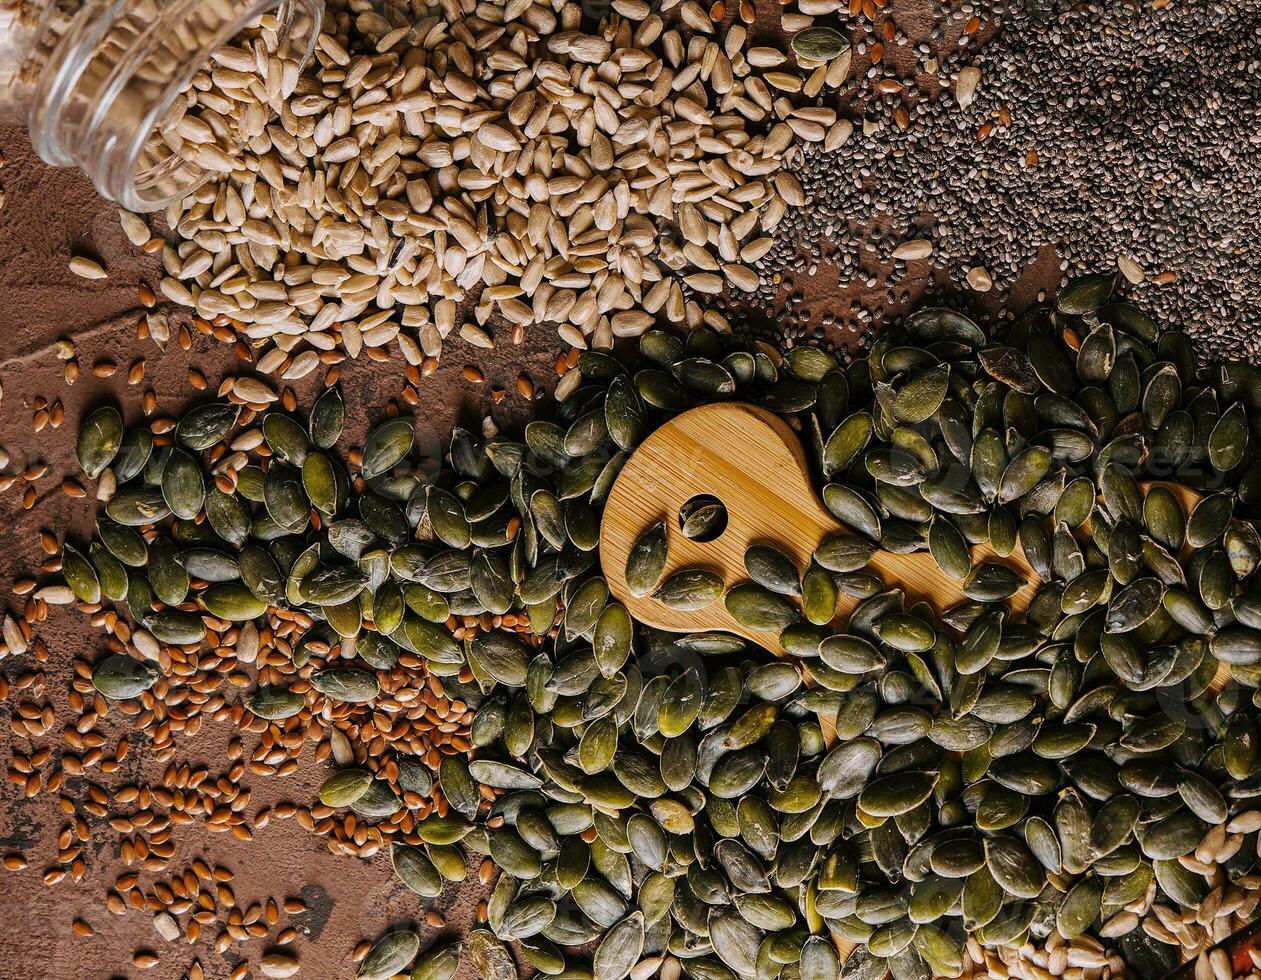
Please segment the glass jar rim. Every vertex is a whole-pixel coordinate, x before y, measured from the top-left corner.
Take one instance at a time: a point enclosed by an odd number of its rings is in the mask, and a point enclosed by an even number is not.
[[[228,23],[203,44],[198,57],[190,60],[182,72],[169,81],[128,142],[117,147],[117,164],[106,169],[115,180],[100,190],[130,210],[141,211],[159,210],[192,192],[216,174],[174,154],[154,167],[139,172],[138,162],[157,126],[179,94],[186,89],[194,76],[208,63],[213,52],[229,42],[243,27],[272,10],[281,12],[281,31],[282,45],[288,37],[295,10],[294,0],[255,0],[233,23]],[[177,192],[146,198],[144,190],[155,183],[157,177],[183,166],[190,171],[190,182]],[[147,51],[161,44],[161,29],[155,24],[145,36]],[[299,63],[304,66],[313,48],[319,32],[315,25]],[[200,6],[201,0],[178,0],[185,8]],[[105,113],[104,99],[97,109],[98,117]],[[113,92],[122,83],[120,78],[114,82]]]
[[[30,110],[29,129],[41,158],[58,166],[77,165],[91,177],[98,191],[130,211],[146,212],[159,210],[193,192],[217,174],[173,152],[154,165],[142,168],[141,158],[166,113],[196,74],[208,66],[212,54],[260,17],[274,11],[280,23],[281,49],[296,43],[291,57],[302,71],[314,51],[323,17],[323,0],[247,0],[224,16],[223,23],[203,40],[196,37],[196,55],[183,57],[169,79],[162,79],[160,93],[135,121],[111,126],[111,113],[126,94],[127,86],[187,15],[203,10],[202,0],[176,0],[167,4],[126,49],[118,64],[111,66],[83,111],[84,97],[74,98],[111,26],[121,17],[131,0],[87,0],[55,48],[60,59],[55,70],[41,72]],[[299,22],[307,35],[292,34]]]

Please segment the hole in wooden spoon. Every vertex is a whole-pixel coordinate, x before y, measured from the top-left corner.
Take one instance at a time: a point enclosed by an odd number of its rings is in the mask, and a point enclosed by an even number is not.
[[[680,507],[678,518],[680,530],[686,538],[700,542],[710,542],[716,540],[726,529],[728,522],[728,515],[726,507],[720,499],[710,494],[700,494],[691,498]]]

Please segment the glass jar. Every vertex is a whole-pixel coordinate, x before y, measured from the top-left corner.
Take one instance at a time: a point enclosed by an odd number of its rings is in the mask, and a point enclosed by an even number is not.
[[[259,132],[272,115],[267,103],[277,106],[291,92],[315,45],[323,15],[323,0],[0,0],[0,117],[26,125],[34,148],[42,159],[55,166],[77,166],[90,177],[102,195],[135,212],[153,211],[179,199],[224,169],[224,156]],[[184,112],[191,101],[202,114],[185,124]],[[178,134],[185,129],[214,146],[186,141]],[[233,88],[219,90],[217,81],[230,74]]]

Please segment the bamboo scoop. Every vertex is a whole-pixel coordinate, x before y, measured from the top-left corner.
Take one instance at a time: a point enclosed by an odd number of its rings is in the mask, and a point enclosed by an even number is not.
[[[721,574],[728,588],[748,579],[744,564],[744,552],[752,544],[771,544],[788,554],[804,571],[817,545],[829,535],[847,530],[817,499],[802,443],[788,425],[775,414],[750,404],[729,402],[702,406],[683,413],[650,434],[627,461],[610,492],[603,515],[600,536],[601,565],[611,593],[638,621],[666,631],[684,633],[718,630],[736,634],[779,655],[785,655],[776,634],[745,629],[732,618],[720,600],[699,611],[676,611],[651,596],[634,597],[626,584],[625,565],[632,546],[647,529],[662,519],[667,528],[668,557],[663,579],[684,568],[705,568]],[[868,566],[891,587],[901,588],[911,602],[926,600],[938,613],[965,599],[960,582],[945,574],[926,551],[907,555],[877,552]],[[729,515],[726,529],[713,541],[701,542],[685,538],[677,518],[682,505],[700,494],[721,499]],[[1020,572],[1027,583],[1006,602],[1014,617],[1024,613],[1040,581],[1017,547],[1008,558],[999,558],[987,544],[971,547],[972,560],[1001,563]],[[841,595],[833,623],[839,630],[860,601]],[[1200,498],[1187,488],[1169,484],[1186,510]]]

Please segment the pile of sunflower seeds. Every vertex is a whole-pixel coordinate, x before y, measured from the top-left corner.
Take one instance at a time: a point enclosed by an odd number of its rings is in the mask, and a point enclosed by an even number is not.
[[[306,617],[316,637],[341,649],[301,683],[267,682],[244,699],[266,729],[314,705],[333,714],[371,701],[381,672],[413,653],[472,705],[471,761],[455,753],[426,775],[447,805],[395,829],[389,856],[400,879],[426,900],[462,874],[461,848],[489,856],[502,873],[464,953],[491,980],[516,977],[507,942],[548,975],[580,969],[588,946],[595,980],[684,972],[695,978],[836,978],[842,969],[835,940],[856,945],[843,971],[854,978],[958,976],[1025,948],[1113,969],[1105,943],[1142,975],[1163,972],[1211,941],[1257,891],[1261,637],[1258,422],[1261,371],[1229,363],[1198,367],[1189,341],[1113,295],[1112,277],[1089,275],[994,339],[961,313],[927,308],[882,333],[868,355],[843,366],[821,349],[772,350],[702,328],[683,337],[653,328],[620,355],[585,350],[577,361],[582,384],[517,438],[456,433],[440,470],[413,459],[412,422],[393,418],[372,430],[348,473],[327,452],[340,428],[336,397],[323,395],[305,427],[279,411],[263,417],[259,461],[219,469],[226,482],[207,489],[197,453],[222,461],[240,407],[214,402],[184,415],[169,447],[151,448],[106,408],[89,418],[79,452],[89,477],[111,468],[117,487],[88,555],[66,549],[64,578],[88,609],[109,600],[162,643],[195,647],[210,623],[247,622],[271,609]],[[600,575],[596,548],[601,507],[625,459],[656,425],[693,405],[725,399],[751,400],[784,416],[802,433],[827,507],[850,531],[820,542],[807,569],[770,546],[749,550],[746,581],[725,582],[704,571],[662,576],[674,528],[652,527],[632,553],[627,577],[634,591],[693,609],[721,601],[739,622],[777,638],[791,656],[782,660],[723,633],[671,636],[637,626]],[[867,563],[875,551],[924,552],[962,583],[967,600],[941,613],[873,574]],[[324,804],[388,821],[409,805],[360,764],[340,761],[321,792]],[[131,651],[102,659],[92,677],[107,698],[132,699],[155,682],[157,671]],[[385,935],[361,962],[360,978],[384,978],[411,966],[421,949],[417,933],[401,929]],[[1000,561],[1018,548],[1041,581],[1022,622],[1006,606],[1023,579]],[[681,514],[677,533],[712,534],[720,505]],[[457,951],[426,952],[421,976],[445,977]],[[843,627],[830,621],[839,592],[862,600]],[[984,541],[1000,559],[974,563],[967,547]],[[1168,483],[1202,495],[1188,513]],[[448,614],[478,618],[455,640]]]
[[[695,0],[675,5],[683,33],[641,0],[617,0],[598,22],[585,22],[581,5],[559,0],[492,5],[463,0],[440,6],[396,0],[366,13],[343,0],[329,5],[313,62],[279,106],[279,115],[221,167],[225,176],[167,210],[166,221],[183,241],[163,250],[162,294],[208,320],[228,319],[276,365],[303,344],[322,352],[341,346],[350,356],[397,343],[410,364],[437,357],[453,331],[475,346],[492,347],[491,313],[502,315],[516,339],[532,323],[554,323],[566,344],[584,349],[644,333],[657,314],[674,323],[700,324],[704,312],[692,296],[757,287],[752,264],[765,254],[785,210],[805,203],[799,182],[782,164],[805,141],[835,150],[853,129],[832,107],[804,102],[849,75],[849,42],[837,30],[819,25],[796,35],[795,57],[773,48],[749,45],[745,27],[718,28]],[[471,320],[457,322],[465,298],[476,298]],[[249,47],[232,56],[244,65]]]
[[[1261,295],[1251,272],[1261,261],[1256,201],[1261,192],[1261,95],[1256,78],[1261,59],[1261,17],[1255,5],[1230,1],[1207,4],[1005,2],[987,5],[986,17],[1000,20],[999,35],[982,50],[942,53],[952,20],[911,41],[927,75],[906,132],[872,117],[844,154],[825,156],[806,146],[799,176],[810,204],[787,215],[766,267],[805,271],[835,263],[843,283],[874,283],[879,269],[893,269],[887,303],[896,302],[910,262],[918,274],[925,264],[897,250],[922,241],[962,293],[1009,289],[1044,248],[1058,249],[1067,273],[1118,265],[1144,304],[1163,320],[1181,323],[1209,352],[1257,357]],[[879,308],[854,311],[860,321],[880,320]],[[950,4],[945,8],[965,19],[972,4]],[[888,175],[896,173],[896,193],[887,193]],[[775,291],[768,283],[760,294],[768,303]],[[1065,79],[1065,86],[1046,87],[1047,78]]]
[[[193,75],[185,89],[176,96],[142,153],[138,166],[145,169],[159,166],[174,156],[213,174],[229,173],[234,167],[233,158],[243,143],[261,136],[272,115],[279,112],[299,81],[299,63],[282,43],[282,25],[274,14],[265,14],[234,43],[223,45],[212,54],[208,65]]]

